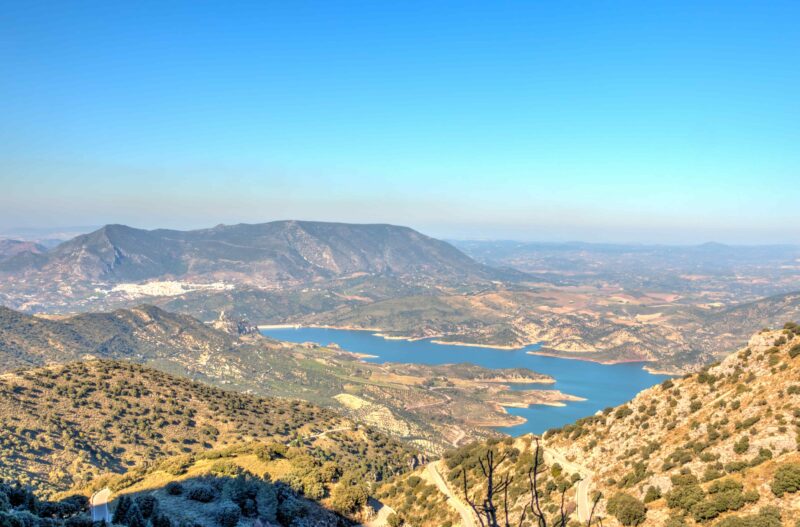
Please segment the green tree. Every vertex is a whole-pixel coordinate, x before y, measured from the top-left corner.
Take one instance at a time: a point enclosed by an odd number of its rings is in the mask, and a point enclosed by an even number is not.
[[[124,524],[130,527],[146,527],[147,523],[141,511],[135,502],[131,504],[131,505],[127,512]]]
[[[235,527],[238,523],[241,517],[241,509],[237,504],[229,500],[227,500],[220,503],[216,515],[217,521],[221,527]]]
[[[127,514],[133,503],[131,499],[128,495],[122,495],[119,499],[116,506],[112,519],[112,524],[124,524]]]
[[[277,493],[276,495],[275,487],[270,483],[265,482],[260,485],[256,497],[256,503],[258,515],[262,518],[273,523],[276,521],[278,504]]]
[[[641,501],[627,493],[617,493],[608,500],[607,507],[608,512],[614,516],[625,526],[635,526],[640,524],[645,521],[647,509]]]
[[[345,514],[350,514],[356,512],[367,503],[368,497],[368,490],[366,486],[357,475],[351,473],[342,477],[331,493],[331,502],[334,508],[338,511]]]
[[[793,493],[800,490],[800,463],[789,463],[779,466],[774,476],[771,486],[772,491],[776,496],[781,497],[786,493]]]

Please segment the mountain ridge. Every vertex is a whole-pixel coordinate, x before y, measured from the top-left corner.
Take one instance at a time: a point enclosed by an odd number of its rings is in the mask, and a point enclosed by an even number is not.
[[[451,245],[424,235],[410,228],[386,224],[355,224],[285,220],[256,224],[219,225],[211,228],[185,231],[165,229],[143,230],[119,224],[109,224],[91,233],[78,236],[57,246],[42,258],[26,267],[12,258],[0,267],[0,271],[29,271],[49,272],[74,279],[119,282],[169,277],[225,275],[251,283],[258,280],[270,282],[324,279],[360,273],[427,274],[440,277],[476,278],[491,275],[491,269],[476,262]]]

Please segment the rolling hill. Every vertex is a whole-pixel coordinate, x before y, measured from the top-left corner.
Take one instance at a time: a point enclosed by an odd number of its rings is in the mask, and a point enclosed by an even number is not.
[[[440,452],[455,443],[498,435],[491,427],[517,425],[520,419],[507,413],[503,406],[558,403],[572,398],[556,390],[532,388],[510,389],[511,384],[550,383],[552,378],[527,369],[492,369],[462,364],[435,366],[394,363],[380,364],[363,362],[359,356],[333,347],[284,343],[253,334],[239,335],[238,326],[229,320],[209,325],[187,316],[170,313],[153,306],[145,305],[106,313],[87,313],[67,317],[45,318],[0,308],[0,372],[79,360],[111,359],[131,361],[212,385],[261,395],[299,399],[334,409],[358,422],[371,425],[394,437],[402,438],[427,452]]]
[[[336,430],[339,434],[324,434],[330,451],[341,450],[340,456],[347,456],[347,442],[354,439],[362,444],[365,455],[357,462],[351,455],[348,464],[362,467],[374,480],[405,469],[415,451],[372,430],[358,430],[354,423],[332,412],[304,402],[262,397],[227,391],[129,362],[113,361],[86,361],[3,374],[0,378],[0,442],[4,462],[0,466],[0,479],[16,481],[50,493],[88,484],[103,473],[124,473],[135,467],[143,468],[173,456],[189,456],[209,450],[255,442],[287,444],[298,438],[307,437],[311,443],[320,433]]]
[[[13,258],[25,253],[32,254],[42,254],[48,250],[43,246],[34,242],[9,239],[0,239],[0,262]]]
[[[198,358],[203,354],[230,349],[236,344],[236,339],[232,336],[214,329],[191,317],[167,312],[153,306],[143,305],[132,309],[118,310],[108,313],[88,313],[52,319],[28,315],[0,306],[0,372],[20,368],[73,361],[86,357],[144,360],[151,360],[181,355],[193,355]]]

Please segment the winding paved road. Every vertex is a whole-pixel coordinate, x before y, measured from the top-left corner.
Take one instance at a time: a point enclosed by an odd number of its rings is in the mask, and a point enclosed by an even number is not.
[[[576,491],[577,515],[580,522],[587,522],[591,513],[592,504],[589,498],[589,489],[592,477],[592,472],[585,467],[573,462],[568,461],[563,454],[550,448],[546,447],[542,444],[544,458],[546,463],[550,464],[557,463],[568,473],[578,473],[581,478],[576,487]]]
[[[370,498],[370,504],[377,512],[375,517],[371,520],[363,524],[362,527],[386,527],[388,524],[387,520],[390,515],[395,512],[392,508],[387,505],[382,503],[374,498]]]
[[[458,512],[461,518],[461,527],[476,527],[476,525],[472,510],[460,500],[460,498],[453,493],[440,473],[437,466],[438,462],[433,462],[426,465],[426,470],[432,479],[439,491],[445,495],[449,504]]]
[[[109,523],[111,522],[111,514],[109,506],[109,503],[112,492],[109,488],[105,488],[92,495],[90,500],[92,519],[93,522],[102,521]]]

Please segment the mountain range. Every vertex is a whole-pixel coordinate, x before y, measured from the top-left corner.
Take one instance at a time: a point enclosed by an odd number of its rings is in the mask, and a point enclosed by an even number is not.
[[[94,232],[71,239],[38,258],[32,258],[30,254],[11,256],[0,269],[17,273],[40,273],[63,280],[117,283],[157,279],[229,280],[260,285],[284,285],[364,274],[386,274],[444,280],[486,278],[492,274],[492,270],[474,261],[447,243],[423,235],[409,228],[389,225],[363,225],[298,221],[279,221],[263,224],[221,225],[213,228],[188,231],[166,230],[143,230],[121,225],[107,225]]]
[[[51,250],[25,242],[6,242],[0,256],[0,304],[25,312],[60,314],[133,308],[144,302],[210,322],[223,310],[236,319],[247,318],[256,324],[294,324],[379,329],[389,336],[411,338],[434,337],[442,341],[511,348],[541,343],[545,354],[605,362],[650,361],[653,369],[672,373],[696,370],[724,355],[758,329],[793,319],[800,313],[800,252],[789,246],[743,248],[710,244],[684,248],[581,244],[519,244],[508,242],[461,242],[456,244],[480,260],[475,260],[452,245],[405,227],[279,220],[271,223],[228,225],[190,231],[138,229],[112,224],[66,241]]]

